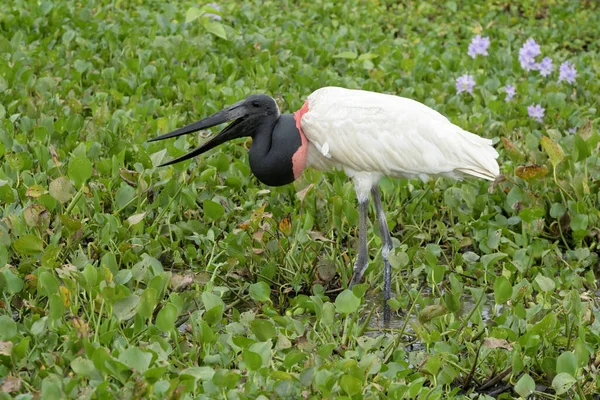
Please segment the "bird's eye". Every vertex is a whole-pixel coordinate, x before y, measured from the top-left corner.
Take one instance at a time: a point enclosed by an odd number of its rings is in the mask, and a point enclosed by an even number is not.
[[[259,102],[255,100],[255,101],[252,102],[252,106],[257,108],[260,107],[260,103]]]

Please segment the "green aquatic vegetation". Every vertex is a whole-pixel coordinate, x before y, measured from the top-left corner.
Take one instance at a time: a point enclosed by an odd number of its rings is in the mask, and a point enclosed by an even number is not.
[[[600,7],[593,1],[390,2],[386,1],[315,2],[259,1],[213,3],[88,0],[33,1],[7,0],[0,11],[0,398],[353,398],[512,398],[520,397],[590,399],[600,391],[600,312],[597,289],[600,193],[598,113]],[[312,91],[329,85],[391,93],[419,100],[468,130],[493,139],[500,155],[502,178],[495,182],[436,180],[428,183],[383,179],[381,190],[395,247],[392,255],[394,320],[388,328],[381,324],[381,244],[376,225],[369,225],[371,262],[363,284],[347,289],[356,247],[358,215],[353,186],[342,173],[307,172],[295,183],[277,189],[263,186],[250,174],[245,141],[233,142],[191,161],[159,169],[158,164],[184,154],[213,131],[155,144],[145,140],[197,120],[254,93],[272,94],[283,113],[298,110]],[[467,86],[457,91],[457,78],[471,76]]]

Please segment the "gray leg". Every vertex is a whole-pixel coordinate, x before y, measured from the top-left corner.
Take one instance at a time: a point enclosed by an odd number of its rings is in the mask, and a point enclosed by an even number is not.
[[[358,255],[354,266],[353,277],[350,286],[351,287],[360,282],[366,269],[367,269],[369,260],[368,258],[367,241],[367,212],[369,199],[367,195],[363,198],[359,197],[359,234]]]
[[[384,261],[384,323],[388,323],[390,320],[390,309],[387,302],[391,297],[391,266],[388,257],[393,248],[392,239],[388,228],[385,214],[382,206],[380,193],[377,184],[371,190],[375,205],[376,212],[382,238],[383,245],[382,250],[382,257]]]

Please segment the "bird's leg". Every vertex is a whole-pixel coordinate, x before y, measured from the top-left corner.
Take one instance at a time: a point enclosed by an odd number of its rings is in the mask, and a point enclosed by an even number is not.
[[[387,302],[391,297],[391,266],[389,262],[389,255],[393,248],[392,239],[388,227],[384,210],[382,206],[380,193],[377,184],[371,190],[375,205],[376,213],[379,224],[383,244],[382,249],[382,257],[384,261],[384,323],[389,323],[390,319],[390,309]]]
[[[360,282],[364,273],[368,266],[367,233],[367,212],[369,199],[368,196],[359,196],[359,234],[358,253],[356,261],[355,260],[353,275],[350,286],[351,288],[356,284]]]

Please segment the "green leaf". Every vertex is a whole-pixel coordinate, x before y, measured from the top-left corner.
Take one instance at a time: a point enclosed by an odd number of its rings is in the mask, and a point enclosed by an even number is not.
[[[556,363],[556,373],[567,373],[573,376],[577,376],[578,363],[575,354],[570,351],[565,351],[557,358]]]
[[[143,318],[147,319],[152,317],[155,308],[158,300],[157,299],[158,295],[156,289],[149,287],[144,290],[141,295],[139,304],[137,309],[137,313]]]
[[[218,322],[222,317],[225,305],[222,299],[218,296],[212,293],[208,292],[203,292],[201,297],[205,307],[206,311],[204,314],[203,319],[211,326]]]
[[[209,221],[220,220],[223,216],[225,211],[222,205],[218,203],[214,202],[210,200],[205,200],[203,203],[203,209],[205,218]]]
[[[261,368],[262,364],[262,359],[260,355],[254,352],[244,349],[242,353],[242,358],[247,367],[250,371],[255,371]]]
[[[512,286],[507,278],[503,276],[496,277],[494,284],[494,295],[496,304],[503,304],[507,302],[511,298],[513,289]]]
[[[250,285],[249,290],[250,297],[255,301],[260,302],[265,302],[270,301],[270,288],[268,284],[262,281]]]
[[[252,331],[259,341],[264,342],[274,337],[276,333],[275,327],[274,327],[273,323],[267,320],[256,319],[251,322],[250,326]]]
[[[38,281],[38,290],[41,289],[42,293],[48,296],[58,293],[59,289],[59,283],[55,276],[51,273],[47,271],[42,271],[39,276]]]
[[[187,10],[185,18],[185,23],[189,23],[192,22],[197,19],[205,13],[200,9],[196,7],[192,7]]]
[[[18,276],[14,274],[10,268],[5,268],[2,272],[6,281],[6,289],[8,293],[13,294],[20,292],[24,288],[24,283],[22,279]]]
[[[118,209],[120,209],[124,207],[131,202],[134,198],[136,194],[135,189],[130,186],[126,185],[122,185],[118,190],[115,196],[115,204]]]
[[[544,276],[540,274],[538,274],[535,279],[535,281],[543,292],[549,292],[554,290],[555,288],[555,283],[553,279]]]
[[[341,52],[333,56],[333,58],[339,58],[344,59],[353,60],[357,58],[357,54],[355,52],[347,51],[343,51],[345,52]]]
[[[434,318],[447,314],[448,310],[444,306],[440,304],[430,305],[425,307],[419,314],[419,322],[424,323],[428,322]]]
[[[68,175],[73,181],[76,187],[80,187],[82,185],[92,176],[93,171],[93,167],[91,162],[87,158],[79,157],[75,157],[70,160],[68,168]]]
[[[528,374],[524,374],[519,380],[514,387],[515,392],[521,396],[521,397],[526,398],[531,394],[532,394],[535,389],[535,382]]]
[[[583,139],[580,135],[574,135],[574,148],[575,152],[574,157],[575,163],[586,159],[591,155],[591,150],[589,146]]]
[[[507,254],[501,252],[497,252],[499,253],[487,254],[481,257],[481,261],[483,265],[484,268],[486,269],[491,266],[492,266],[498,261],[508,256],[507,255]]]
[[[204,24],[205,29],[210,33],[222,39],[227,40],[227,35],[224,27],[221,23],[214,21],[206,21]]]
[[[70,364],[71,369],[78,375],[86,377],[91,377],[96,370],[96,368],[91,360],[80,357],[76,357]]]
[[[148,370],[150,363],[152,359],[152,354],[141,350],[136,347],[130,347],[118,356],[119,361],[126,365],[130,368],[139,372],[143,374],[144,372]]]
[[[573,376],[565,372],[557,374],[554,378],[552,382],[552,386],[555,391],[557,395],[561,395],[569,391],[571,388],[577,381]]]
[[[25,255],[35,255],[44,252],[44,244],[42,240],[38,236],[32,235],[25,235],[14,242],[13,245],[17,253]]]
[[[63,224],[68,232],[73,233],[77,232],[81,229],[83,225],[82,225],[81,221],[63,214],[64,215],[60,215],[60,220]]]
[[[13,319],[5,315],[0,315],[0,340],[10,340],[14,338],[17,334],[17,325]]]
[[[566,211],[565,207],[560,203],[553,203],[551,207],[549,212],[551,217],[558,219],[564,215]]]
[[[113,309],[114,314],[120,322],[121,321],[131,319],[136,314],[139,301],[139,297],[135,295],[130,295],[120,299],[114,304]]]
[[[570,226],[573,231],[586,230],[588,226],[589,222],[589,218],[587,214],[576,214],[576,215],[572,217],[570,222]]]
[[[96,284],[98,280],[98,269],[90,264],[87,264],[84,269],[83,273],[86,283],[88,289],[93,288]]]
[[[548,155],[551,162],[554,167],[560,163],[564,158],[564,153],[560,145],[554,142],[547,136],[542,136],[540,143],[545,151]]]
[[[360,304],[360,299],[354,295],[354,293],[350,290],[346,289],[338,295],[335,301],[335,307],[337,312],[343,314],[349,314],[358,311]]]
[[[62,176],[52,181],[49,186],[49,191],[50,195],[60,203],[64,203],[70,200],[74,195],[73,185],[70,180],[66,177]]]
[[[164,332],[168,332],[172,331],[175,327],[174,325],[178,315],[178,311],[176,306],[168,302],[159,312],[156,319],[156,324],[157,328]]]
[[[346,394],[351,397],[361,393],[362,392],[363,384],[361,380],[353,376],[349,375],[343,375],[340,380],[340,385]]]
[[[189,376],[193,377],[197,381],[211,381],[215,373],[214,369],[208,366],[193,366],[195,367],[190,367],[180,372],[179,376]]]

